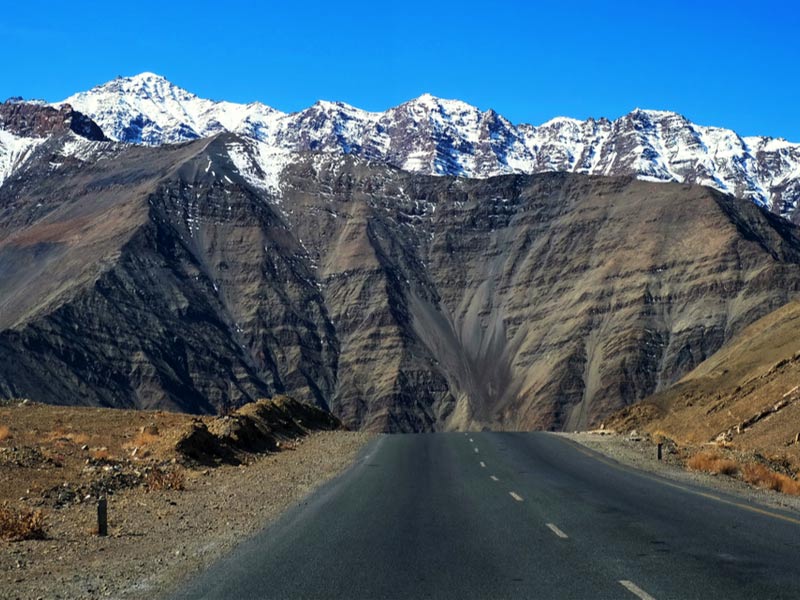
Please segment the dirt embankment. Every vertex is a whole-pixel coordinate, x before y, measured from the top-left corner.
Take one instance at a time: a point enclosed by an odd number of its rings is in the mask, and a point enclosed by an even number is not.
[[[8,512],[41,511],[45,521],[45,540],[0,541],[0,587],[7,598],[155,598],[167,593],[186,576],[210,563],[247,536],[265,525],[316,487],[348,467],[370,435],[336,430],[338,424],[326,414],[288,399],[255,403],[225,418],[201,418],[171,413],[72,408],[16,403],[0,407],[0,503]],[[97,496],[108,498],[108,537],[97,536]]]
[[[623,433],[634,429],[654,435],[664,435],[676,440],[683,446],[714,446],[726,451],[757,453],[773,462],[785,463],[795,472],[800,472],[800,354],[797,341],[797,332],[800,325],[800,301],[793,301],[753,323],[674,385],[618,412],[606,421],[606,426]]]
[[[678,466],[694,472],[710,474],[712,480],[767,490],[766,497],[800,495],[800,356],[797,340],[797,331],[800,324],[800,301],[792,301],[750,325],[674,385],[619,411],[606,420],[604,427],[626,435],[622,437],[583,434],[584,442],[631,457],[631,451],[646,448],[647,464],[655,457],[654,441],[667,439],[670,451],[668,458]],[[631,442],[631,433],[642,443]]]

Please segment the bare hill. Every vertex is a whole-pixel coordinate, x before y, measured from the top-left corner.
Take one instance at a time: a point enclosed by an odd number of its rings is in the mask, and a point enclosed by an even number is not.
[[[688,374],[675,386],[622,411],[609,421],[610,426],[625,429],[635,427],[652,432],[660,431],[684,443],[695,444],[714,442],[740,450],[787,458],[800,468],[800,345],[797,334],[800,323],[800,302],[793,301],[752,324]]]

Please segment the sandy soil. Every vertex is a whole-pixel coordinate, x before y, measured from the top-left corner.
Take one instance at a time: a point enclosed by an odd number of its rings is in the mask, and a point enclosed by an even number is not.
[[[48,539],[16,542],[0,542],[0,594],[4,599],[69,598],[158,598],[170,593],[182,579],[203,568],[252,533],[260,529],[320,485],[344,470],[373,435],[339,431],[314,433],[284,446],[281,452],[259,456],[246,465],[184,468],[177,464],[170,467],[183,473],[186,489],[149,491],[145,485],[116,490],[108,499],[109,537],[92,535],[96,522],[96,502],[92,499],[73,498],[57,509],[58,498],[46,493],[52,484],[65,479],[71,489],[78,483],[72,463],[92,467],[93,459],[84,455],[92,452],[93,434],[76,433],[70,423],[57,425],[64,428],[33,454],[20,445],[31,425],[17,418],[10,437],[3,442],[6,464],[0,461],[1,497],[8,504],[42,507],[48,517]],[[168,415],[157,417],[166,420],[181,418]],[[39,428],[50,432],[52,422]],[[139,425],[138,419],[126,427]],[[38,488],[20,490],[25,485]]]
[[[800,497],[783,494],[770,490],[754,487],[734,477],[723,475],[717,475],[691,470],[685,467],[685,460],[699,449],[698,448],[680,447],[665,443],[662,462],[657,460],[657,445],[648,435],[601,434],[597,432],[579,432],[575,433],[556,433],[589,448],[623,464],[656,474],[678,482],[702,485],[739,496],[745,501],[758,503],[783,510],[800,513]]]

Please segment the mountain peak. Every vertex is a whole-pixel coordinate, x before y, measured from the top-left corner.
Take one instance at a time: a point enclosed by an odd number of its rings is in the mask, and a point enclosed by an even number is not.
[[[756,201],[785,216],[800,212],[800,145],[783,142],[767,143],[754,138],[746,142],[731,130],[698,126],[676,112],[636,108],[612,122],[604,118],[582,120],[559,116],[539,126],[512,123],[493,111],[484,111],[460,100],[444,99],[427,92],[383,112],[367,112],[345,103],[321,100],[309,108],[288,115],[259,103],[217,102],[195,96],[152,71],[124,77],[66,99],[75,109],[91,117],[111,139],[149,145],[180,142],[214,135],[224,131],[242,134],[280,152],[309,151],[339,152],[364,156],[413,172],[483,178],[502,174],[550,171],[574,171],[604,175],[622,174],[663,181],[693,182]]]
[[[538,126],[538,128],[556,128],[566,126],[578,126],[583,125],[584,121],[575,118],[562,116],[558,116],[553,118]]]
[[[357,116],[368,117],[373,114],[381,114],[379,113],[371,113],[344,102],[338,101],[319,100],[312,106],[326,113],[341,113],[350,116]]]
[[[169,81],[165,77],[148,71],[145,71],[133,76],[129,79],[146,80],[154,80]]]
[[[143,98],[159,100],[163,98],[178,98],[184,100],[198,98],[193,94],[174,84],[164,77],[151,72],[144,72],[131,76],[120,76],[104,84],[99,85],[82,94],[109,94],[120,97],[128,97],[135,96]]]
[[[133,75],[125,76],[119,75],[110,81],[95,87],[102,87],[109,84],[117,82],[127,82],[145,84],[151,84],[155,83],[166,84],[171,84],[167,78],[152,72],[146,71]]]
[[[684,119],[682,115],[673,111],[647,109],[643,109],[638,107],[632,110],[627,116],[638,118],[644,117],[654,119],[677,117]]]
[[[410,102],[421,104],[425,104],[433,106],[438,105],[442,99],[427,92],[412,100]]]
[[[429,93],[425,93],[420,96],[410,100],[399,106],[414,109],[420,109],[426,112],[431,113],[455,114],[462,113],[480,113],[481,111],[476,107],[463,101],[455,99],[446,99],[435,96]]]

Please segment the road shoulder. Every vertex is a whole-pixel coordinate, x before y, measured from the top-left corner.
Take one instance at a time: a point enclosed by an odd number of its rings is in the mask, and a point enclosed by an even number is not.
[[[616,433],[575,432],[571,433],[550,433],[584,447],[622,465],[659,476],[677,483],[693,486],[701,486],[740,498],[745,503],[754,503],[784,511],[800,516],[800,497],[792,496],[754,487],[740,480],[722,475],[715,475],[687,469],[681,460],[664,451],[661,462],[657,457],[657,446],[643,437],[638,439]]]
[[[0,588],[13,591],[14,597],[22,599],[47,597],[92,598],[112,597],[130,599],[159,597],[169,593],[188,577],[204,569],[235,546],[275,520],[284,512],[350,466],[361,450],[375,435],[355,432],[332,431],[312,433],[281,452],[261,456],[250,464],[193,471],[187,479],[184,491],[169,490],[147,493],[128,489],[109,498],[109,537],[87,536],[94,522],[94,506],[85,505],[71,506],[59,511],[46,540],[34,540],[1,544]]]

